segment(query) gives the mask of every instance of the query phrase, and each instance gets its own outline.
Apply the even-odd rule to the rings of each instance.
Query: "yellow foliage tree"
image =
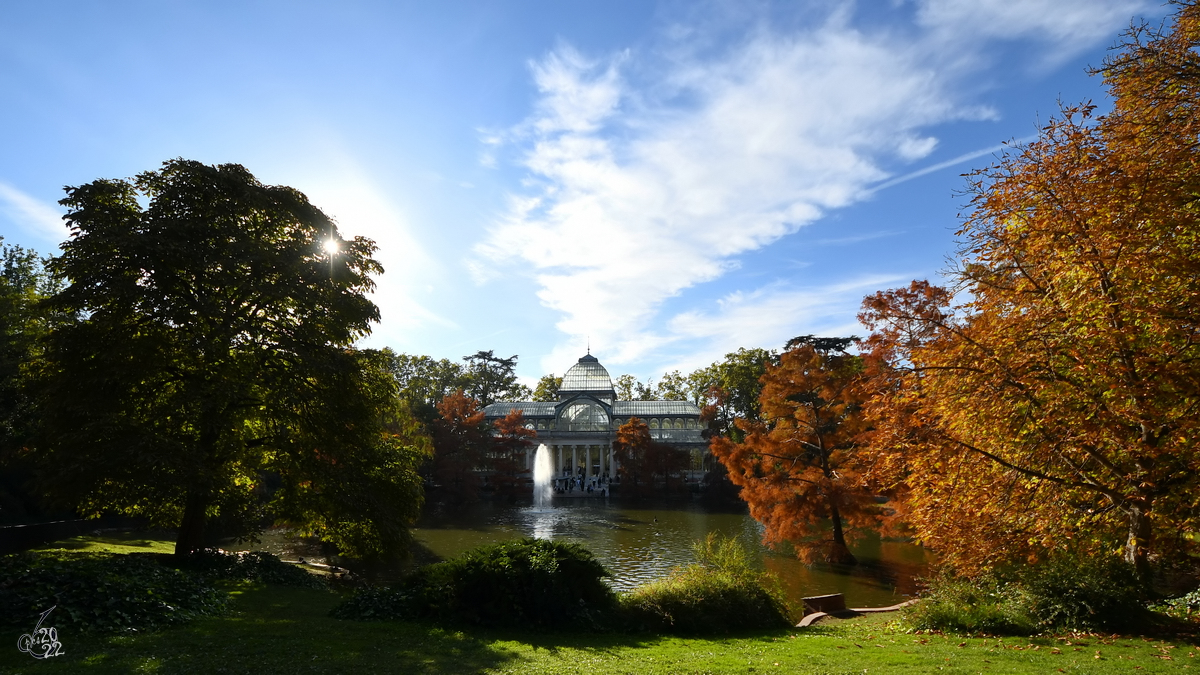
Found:
[[[1008,554],[1035,555],[1073,540],[1115,550],[1143,570],[1151,556],[1174,553],[1189,545],[1180,533],[1195,530],[1200,509],[1200,459],[1195,446],[1200,427],[1200,159],[1200,55],[1200,10],[1195,1],[1183,3],[1168,31],[1136,27],[1100,71],[1114,100],[1112,112],[1099,116],[1091,105],[1066,109],[1033,143],[1016,149],[973,178],[974,208],[962,227],[955,306],[950,292],[922,283],[868,297],[861,318],[874,332],[868,342],[878,394],[869,406],[877,424],[872,443],[893,460],[880,463],[878,476],[908,485],[912,519],[923,539],[964,569],[987,567]]]

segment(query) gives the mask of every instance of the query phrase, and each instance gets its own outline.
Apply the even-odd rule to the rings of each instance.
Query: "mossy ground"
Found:
[[[242,583],[228,587],[234,597],[231,614],[143,635],[94,636],[59,633],[65,655],[39,662],[16,650],[17,629],[5,639],[14,646],[0,651],[0,672],[17,674],[100,673],[528,673],[789,673],[1059,673],[1171,673],[1200,671],[1199,652],[1193,639],[1077,636],[1002,639],[909,634],[896,629],[895,614],[872,615],[800,629],[768,631],[716,639],[701,639],[590,632],[538,633],[516,629],[461,632],[410,622],[354,622],[330,618],[327,613],[341,598],[334,592]]]

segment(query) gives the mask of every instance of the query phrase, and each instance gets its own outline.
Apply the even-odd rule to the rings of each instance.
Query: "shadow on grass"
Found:
[[[259,585],[235,592],[233,610],[228,616],[199,620],[185,626],[142,635],[100,636],[58,634],[65,655],[39,662],[13,649],[0,652],[0,672],[49,674],[66,673],[127,673],[131,672],[184,673],[472,673],[499,667],[516,657],[464,633],[402,622],[368,623],[337,620],[326,616],[339,597],[330,592]]]
[[[1168,639],[1193,646],[1200,646],[1200,623],[1197,619],[1187,620],[1156,612],[1147,611],[1138,616],[1132,625],[1121,631],[1122,635],[1130,637],[1139,637],[1149,639]]]
[[[786,629],[763,629],[732,632],[727,634],[683,634],[675,635],[628,631],[588,631],[584,629],[558,632],[536,632],[511,629],[475,629],[471,634],[487,642],[512,642],[527,646],[535,651],[543,651],[553,654],[558,652],[575,650],[600,654],[623,650],[653,647],[659,643],[675,641],[686,642],[692,641],[715,642],[730,640],[768,640],[785,636],[790,632]]]

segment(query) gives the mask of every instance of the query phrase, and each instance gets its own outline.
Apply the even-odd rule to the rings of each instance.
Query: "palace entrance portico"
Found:
[[[572,476],[597,477],[607,476],[616,477],[616,460],[611,441],[604,439],[594,439],[594,442],[551,443],[542,441],[550,450],[554,465],[554,477]],[[527,457],[527,468],[532,468],[533,457],[531,453]]]

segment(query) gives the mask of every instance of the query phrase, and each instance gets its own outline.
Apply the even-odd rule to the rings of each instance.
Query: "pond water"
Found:
[[[916,591],[915,578],[925,573],[928,560],[924,548],[909,543],[867,538],[850,547],[861,563],[855,566],[805,565],[791,555],[770,550],[761,545],[761,526],[744,511],[714,511],[693,500],[651,503],[610,499],[560,499],[547,508],[484,504],[463,512],[426,514],[412,533],[429,557],[450,558],[476,546],[525,537],[535,537],[579,543],[590,549],[615,576],[610,582],[618,590],[626,590],[666,575],[673,567],[694,562],[692,543],[714,532],[739,539],[753,552],[756,562],[779,578],[791,602],[798,606],[803,596],[843,592],[849,607],[882,607],[900,602]],[[400,570],[374,570],[386,577]]]
[[[895,604],[916,593],[916,578],[924,574],[930,559],[923,548],[910,543],[867,537],[850,547],[860,564],[851,566],[821,564],[806,566],[790,554],[771,550],[761,544],[761,526],[743,510],[714,510],[695,500],[669,501],[639,501],[591,498],[587,499],[555,499],[550,507],[483,503],[464,511],[425,514],[412,532],[419,546],[418,563],[448,558],[478,546],[526,537],[535,537],[579,543],[591,550],[614,576],[610,581],[616,590],[627,590],[665,575],[674,567],[695,562],[692,545],[712,532],[739,539],[752,552],[756,563],[779,578],[790,601],[798,607],[801,597],[842,592],[850,607],[877,607]],[[340,563],[383,583],[410,570],[412,564],[368,569],[347,561],[325,561],[318,547],[298,541],[283,531],[268,532],[258,543],[226,548],[264,550],[292,559],[301,556],[310,561]]]

